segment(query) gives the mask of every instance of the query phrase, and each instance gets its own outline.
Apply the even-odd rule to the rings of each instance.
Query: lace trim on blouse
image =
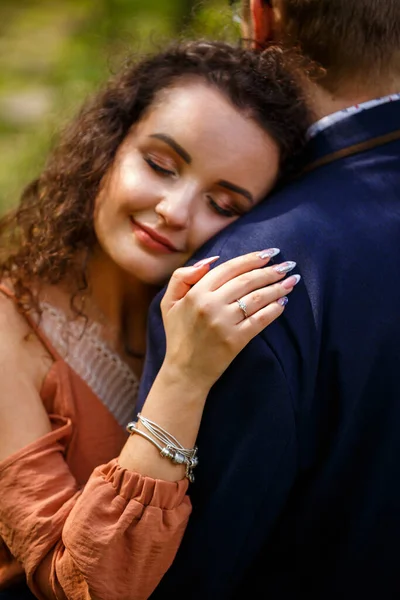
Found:
[[[138,378],[124,361],[106,344],[101,335],[102,328],[100,324],[95,322],[84,324],[80,321],[67,321],[67,317],[62,311],[47,303],[41,303],[42,314],[40,322],[40,327],[56,350],[65,361],[87,384],[112,414],[119,424],[123,427],[133,418],[135,405],[137,399],[139,384]]]

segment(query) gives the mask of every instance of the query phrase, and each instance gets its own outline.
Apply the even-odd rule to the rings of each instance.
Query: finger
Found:
[[[275,248],[239,256],[213,268],[201,282],[200,284],[202,292],[218,290],[223,285],[235,277],[258,268],[262,268],[268,263],[270,259],[279,254],[280,250]]]
[[[284,311],[287,304],[287,298],[286,296],[281,299],[268,305],[242,321],[238,326],[240,333],[242,334],[246,344],[259,334],[274,321],[281,316]]]
[[[278,265],[271,266],[261,269],[254,269],[254,270],[235,277],[220,287],[217,293],[219,297],[219,302],[229,303],[233,302],[239,298],[242,298],[252,292],[264,288],[281,280],[296,267],[296,263],[292,261],[287,261]]]
[[[209,270],[211,264],[217,260],[218,260],[219,256],[214,256],[200,261],[193,266],[180,268],[174,271],[172,275],[163,298],[163,303],[164,307],[170,306],[184,297],[193,286],[204,277]]]
[[[242,322],[244,318],[248,318],[264,308],[291,293],[291,292],[301,279],[300,275],[296,274],[283,281],[255,291],[242,297],[232,304],[232,309],[237,317],[237,323]]]

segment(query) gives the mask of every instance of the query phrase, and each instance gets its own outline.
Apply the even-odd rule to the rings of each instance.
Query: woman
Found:
[[[257,204],[291,169],[302,148],[308,118],[294,79],[277,49],[260,56],[219,43],[198,42],[175,46],[126,69],[106,86],[83,110],[63,136],[40,177],[27,188],[15,213],[4,218],[1,224],[3,246],[0,305],[2,390],[0,396],[0,589],[15,584],[24,572],[31,590],[37,598],[88,598],[137,599],[149,596],[173,560],[191,511],[187,490],[197,462],[195,443],[207,392],[240,350],[261,330],[280,315],[299,276],[284,278],[296,263],[265,267],[280,250],[268,249],[211,268],[218,256],[186,268],[180,268],[207,240]],[[167,357],[136,424],[127,425],[134,412],[135,397],[144,359],[147,311],[152,298],[172,274],[163,302],[163,314],[167,337]]]

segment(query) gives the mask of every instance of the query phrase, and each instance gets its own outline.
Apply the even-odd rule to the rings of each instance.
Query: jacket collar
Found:
[[[395,131],[400,129],[400,101],[397,102],[387,103],[353,115],[331,126],[318,134],[308,142],[306,149],[307,159],[306,164],[308,165],[325,157],[337,153],[350,147],[359,146],[378,138],[382,138]]]

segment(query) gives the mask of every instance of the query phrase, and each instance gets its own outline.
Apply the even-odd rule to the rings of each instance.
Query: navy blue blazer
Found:
[[[193,259],[221,254],[221,262],[243,253],[273,247],[281,248],[282,254],[274,260],[296,260],[303,280],[292,293],[285,314],[249,344],[210,392],[198,438],[199,458],[195,483],[189,488],[194,510],[176,560],[151,599],[220,600],[242,598],[343,600],[363,598],[398,599],[400,589],[400,141],[394,141],[317,168],[278,191],[207,244]],[[310,156],[315,159],[400,129],[400,101],[362,112],[327,129],[310,142]],[[140,393],[143,402],[164,357],[165,343],[158,297],[152,306],[149,323],[149,351]]]

